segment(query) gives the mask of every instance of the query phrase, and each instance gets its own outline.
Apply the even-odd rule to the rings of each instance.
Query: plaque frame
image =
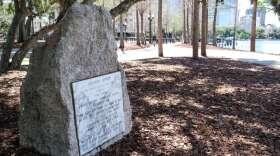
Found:
[[[78,147],[78,151],[79,155],[77,156],[85,156],[89,154],[93,151],[95,150],[96,152],[97,153],[104,149],[101,147],[106,144],[112,140],[113,140],[119,137],[124,135],[125,134],[125,130],[101,144],[87,152],[82,155],[81,153],[80,146],[80,141],[78,133],[78,129],[77,118],[75,104],[74,93],[73,84],[79,82],[88,80],[99,77],[116,73],[120,73],[121,77],[122,95],[123,102],[122,105],[124,106],[124,97],[123,84],[124,86],[122,79],[123,74],[122,73],[119,69],[118,71],[111,72],[99,75],[94,77],[88,78],[83,79],[71,82],[70,85],[71,92],[72,98],[73,113],[74,117],[75,132],[77,140]],[[125,112],[124,113],[125,115]]]

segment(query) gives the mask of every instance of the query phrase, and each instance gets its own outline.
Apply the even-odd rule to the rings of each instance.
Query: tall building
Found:
[[[236,7],[238,7],[238,0],[224,0],[224,2],[223,3],[218,5],[217,17],[217,21],[216,23],[217,27],[233,27],[235,23],[235,19]],[[215,4],[216,0],[209,0],[209,22],[213,21],[214,15]]]
[[[248,9],[247,8],[245,16],[240,17],[239,26],[242,29],[246,29],[244,30],[249,31],[251,30],[251,26],[252,18],[253,9],[252,7]],[[264,8],[258,8],[257,11],[257,15],[256,26],[259,27],[263,27],[263,28],[265,27],[266,13],[266,9]]]

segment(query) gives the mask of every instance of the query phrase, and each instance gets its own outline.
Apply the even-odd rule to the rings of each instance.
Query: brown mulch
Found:
[[[123,64],[126,74],[129,93],[133,110],[133,129],[131,133],[120,142],[110,147],[99,154],[100,156],[127,155],[139,156],[142,155],[176,155],[180,156],[191,155],[261,155],[280,155],[280,71],[258,65],[244,63],[235,61],[215,59],[207,59],[193,60],[189,58],[161,58],[127,62]],[[14,71],[0,78],[0,105],[0,155],[8,155],[14,153],[22,154],[24,150],[19,148],[17,127],[19,98],[19,90],[20,84],[24,76],[25,72]]]

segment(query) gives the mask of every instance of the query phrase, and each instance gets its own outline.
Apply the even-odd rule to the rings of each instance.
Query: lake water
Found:
[[[256,51],[258,52],[269,53],[276,54],[280,54],[280,40],[256,40]],[[236,49],[249,51],[250,49],[250,41],[248,40],[244,41],[237,41]]]

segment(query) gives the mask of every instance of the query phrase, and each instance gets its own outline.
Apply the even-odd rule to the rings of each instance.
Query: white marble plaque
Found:
[[[119,135],[124,132],[125,126],[124,119],[123,100],[123,96],[121,76],[121,72],[117,72],[109,74],[77,82],[72,84],[74,101],[75,112],[76,118],[77,134],[80,150],[80,154],[83,155],[97,148],[111,139]]]

